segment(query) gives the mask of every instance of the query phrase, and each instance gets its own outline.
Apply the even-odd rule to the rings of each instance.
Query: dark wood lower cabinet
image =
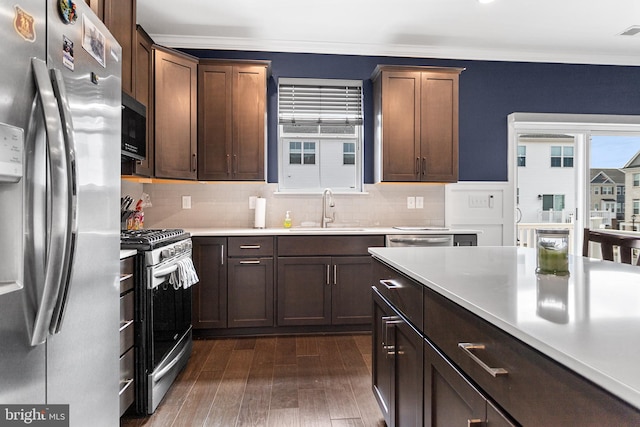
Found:
[[[485,398],[483,394],[462,375],[426,338],[424,344],[424,427],[453,426],[481,426],[502,427],[515,426],[500,411]]]
[[[375,320],[373,328],[373,389],[388,427],[399,426],[421,426],[423,415],[423,337],[374,290],[374,312]]]
[[[321,256],[317,257],[306,256],[302,257],[278,257],[278,293],[277,300],[279,325],[340,325],[367,324],[371,322],[370,287],[372,260],[370,256],[353,256],[337,257]]]
[[[259,327],[274,326],[274,271],[273,258],[228,258],[228,327]]]
[[[192,314],[193,329],[214,329],[227,327],[227,269],[225,256],[226,238],[210,237],[193,237],[193,260],[200,282],[193,287]]]

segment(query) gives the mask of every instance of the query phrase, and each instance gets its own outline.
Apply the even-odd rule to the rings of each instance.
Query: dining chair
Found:
[[[635,235],[619,234],[614,232],[602,230],[591,230],[585,228],[583,240],[583,256],[589,257],[589,242],[600,243],[602,259],[612,261],[614,261],[614,247],[618,247],[621,263],[632,264],[632,248],[640,249],[640,235]],[[635,264],[640,266],[640,256]]]

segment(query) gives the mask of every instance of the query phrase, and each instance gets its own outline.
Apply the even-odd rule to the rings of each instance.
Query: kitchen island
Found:
[[[535,250],[509,247],[476,247],[468,248],[369,248],[376,262],[374,268],[374,302],[381,307],[379,315],[374,317],[374,346],[384,343],[382,351],[374,349],[374,390],[390,425],[423,416],[423,425],[432,425],[443,413],[436,408],[443,401],[436,391],[443,388],[440,380],[453,372],[478,393],[484,403],[481,410],[469,413],[469,420],[488,420],[490,414],[501,419],[495,425],[640,425],[640,371],[636,362],[640,349],[640,271],[637,267],[570,255],[568,276],[537,275]],[[390,380],[380,375],[378,368],[387,366],[390,353],[397,359],[410,354],[425,361],[419,365],[422,381],[410,381],[403,399],[402,367],[412,363],[390,362],[400,371]],[[418,407],[406,404],[405,397],[419,392],[423,396]],[[424,341],[424,348],[409,345],[417,335]],[[414,330],[403,334],[403,322]],[[444,382],[454,389],[456,381]],[[470,407],[473,399],[463,402]]]

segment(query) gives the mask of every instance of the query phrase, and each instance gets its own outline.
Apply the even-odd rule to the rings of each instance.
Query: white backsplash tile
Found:
[[[304,222],[320,223],[322,211],[322,198],[320,194],[306,195],[273,194],[277,191],[277,184],[253,183],[248,182],[238,183],[192,183],[142,184],[122,180],[122,195],[128,194],[137,199],[144,192],[150,195],[153,207],[145,209],[145,228],[192,228],[213,227],[252,228],[254,224],[254,210],[249,209],[249,198],[253,196],[266,197],[266,224],[267,228],[282,227],[286,210],[290,210],[294,228]],[[336,224],[367,227],[380,226],[444,226],[445,212],[445,186],[441,184],[368,184],[363,187],[367,194],[352,195],[342,194],[334,195]],[[407,209],[408,196],[424,196],[424,209]],[[182,196],[191,196],[191,209],[182,209]]]

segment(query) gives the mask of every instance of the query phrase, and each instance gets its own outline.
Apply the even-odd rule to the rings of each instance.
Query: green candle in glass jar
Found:
[[[565,229],[536,229],[537,237],[537,268],[536,272],[544,274],[556,274],[563,275],[569,273],[568,262],[568,238],[569,230]]]

